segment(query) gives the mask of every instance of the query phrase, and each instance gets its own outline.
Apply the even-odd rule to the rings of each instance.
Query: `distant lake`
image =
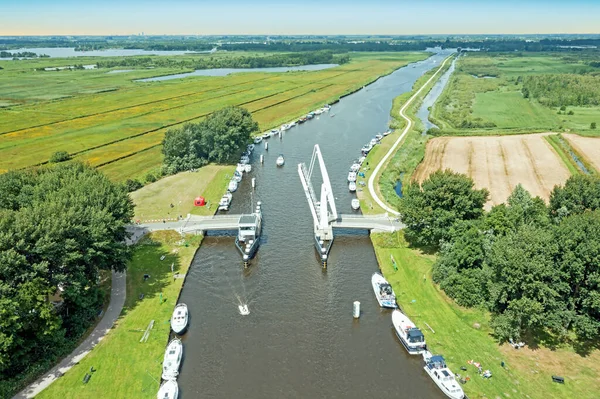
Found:
[[[45,54],[53,58],[78,57],[97,57],[102,56],[106,57],[115,56],[133,56],[146,55],[169,56],[193,53],[208,53],[212,51],[153,51],[137,49],[111,49],[103,50],[77,51],[73,48],[62,48],[25,48],[6,50],[12,53],[23,52],[32,52],[38,54],[38,55]],[[13,58],[2,58],[2,60],[10,60]]]
[[[145,82],[160,81],[185,78],[192,76],[225,76],[233,73],[252,72],[270,72],[275,73],[279,72],[300,71],[314,71],[326,69],[338,66],[338,64],[317,64],[315,65],[309,65],[290,67],[251,68],[227,68],[209,69],[197,70],[193,72],[161,76],[157,77],[135,80],[138,82]]]

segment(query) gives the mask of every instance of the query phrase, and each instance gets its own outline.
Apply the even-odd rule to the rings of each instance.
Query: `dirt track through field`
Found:
[[[576,152],[583,156],[587,162],[597,171],[600,172],[600,138],[596,137],[585,137],[574,134],[563,134],[563,137],[566,139]]]
[[[414,179],[421,182],[438,169],[448,169],[469,175],[474,181],[477,188],[487,188],[490,192],[490,201],[485,205],[488,209],[493,205],[505,202],[516,185],[521,184],[533,195],[548,200],[550,193],[555,185],[563,184],[571,174],[546,140],[543,133],[530,135],[463,137],[442,137],[433,139],[428,142],[424,161],[420,164],[415,173]],[[596,149],[600,153],[600,145]],[[600,154],[595,158],[600,159]]]

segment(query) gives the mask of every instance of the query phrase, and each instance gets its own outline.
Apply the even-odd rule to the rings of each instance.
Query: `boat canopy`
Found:
[[[439,355],[435,355],[430,358],[428,362],[428,367],[433,368],[442,369],[447,368],[445,361],[443,357]]]
[[[423,333],[417,328],[412,328],[407,331],[407,335],[408,341],[412,343],[416,343],[425,342],[425,339]]]

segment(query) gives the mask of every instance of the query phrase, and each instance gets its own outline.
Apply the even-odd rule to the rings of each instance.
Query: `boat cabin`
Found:
[[[425,342],[425,338],[423,334],[418,328],[414,327],[407,329],[406,333],[408,341],[411,343],[423,343]]]
[[[427,367],[430,369],[439,369],[439,370],[448,368],[447,367],[445,361],[443,357],[439,355],[435,355],[437,356],[432,356],[427,362]]]
[[[247,215],[241,215],[239,221],[238,240],[244,242],[248,240],[254,240],[256,239],[258,223],[258,216],[255,214],[249,214]]]
[[[383,297],[391,296],[393,295],[393,291],[391,285],[389,284],[381,284],[380,287],[380,295]]]

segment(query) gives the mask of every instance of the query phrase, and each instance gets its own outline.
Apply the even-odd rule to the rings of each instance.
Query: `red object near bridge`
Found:
[[[204,197],[200,196],[196,198],[195,197],[194,204],[196,206],[204,206],[206,205],[206,201]]]

